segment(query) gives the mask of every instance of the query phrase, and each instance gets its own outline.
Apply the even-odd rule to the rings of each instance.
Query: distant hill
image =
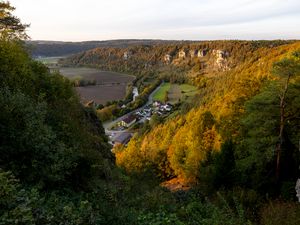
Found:
[[[98,47],[110,47],[125,48],[130,46],[139,45],[155,45],[171,43],[179,43],[183,41],[158,40],[144,39],[121,39],[119,40],[96,41],[74,42],[48,41],[39,40],[35,41],[27,41],[26,43],[33,57],[37,57],[40,56],[44,57],[61,56],[69,55],[92,49]],[[184,41],[187,42],[189,41]]]
[[[220,72],[226,72],[236,67],[250,58],[255,51],[264,48],[270,50],[278,46],[289,44],[295,41],[273,40],[275,41],[256,41],[220,40],[218,41],[179,42],[167,42],[166,44],[160,43],[160,45],[137,45],[120,48],[121,47],[99,47],[75,54],[59,61],[66,66],[83,66],[96,67],[103,70],[108,70],[128,73],[145,76],[146,73],[153,77],[154,73],[167,81],[169,79],[174,82],[183,82],[188,80],[201,78],[204,75],[209,77],[214,76]]]

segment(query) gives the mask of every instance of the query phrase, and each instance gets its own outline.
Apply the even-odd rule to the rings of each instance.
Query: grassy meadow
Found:
[[[155,94],[153,97],[154,100],[164,102],[165,100],[165,96],[167,91],[168,93],[168,102],[172,104],[174,104],[180,101],[188,101],[190,97],[194,96],[197,92],[197,87],[187,84],[178,84],[164,83],[161,87]]]
[[[59,56],[57,57],[45,57],[37,58],[36,60],[41,62],[45,64],[46,65],[57,64],[60,59],[64,58],[63,56]]]

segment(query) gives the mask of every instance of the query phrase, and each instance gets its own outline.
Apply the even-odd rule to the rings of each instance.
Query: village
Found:
[[[147,121],[150,121],[153,115],[156,115],[160,117],[165,117],[169,115],[172,111],[174,107],[172,104],[168,103],[163,103],[159,101],[155,101],[151,104],[149,104],[136,111],[132,112],[124,117],[123,119],[119,121],[113,126],[109,135],[110,142],[113,146],[121,144],[123,145],[127,145],[134,133],[132,129],[131,128],[136,124],[143,124]]]

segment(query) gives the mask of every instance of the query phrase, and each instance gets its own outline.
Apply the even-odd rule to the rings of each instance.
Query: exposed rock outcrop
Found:
[[[186,51],[184,50],[180,50],[178,54],[178,57],[181,59],[185,59],[186,57]]]
[[[131,56],[133,54],[129,51],[125,51],[127,52],[124,52],[123,56],[124,60],[128,60]]]
[[[189,53],[191,58],[193,58],[197,56],[197,52],[199,51],[195,50],[190,50]]]
[[[209,50],[203,49],[199,50],[198,51],[198,55],[197,53],[198,58],[200,58],[206,56],[206,55],[208,51]]]
[[[172,56],[170,54],[166,54],[164,57],[164,61],[166,64],[170,64],[172,59]]]
[[[228,65],[228,61],[227,59],[229,56],[229,52],[221,50],[213,50],[212,54],[214,55],[216,59],[215,64],[216,67],[221,70],[225,71],[229,69]]]

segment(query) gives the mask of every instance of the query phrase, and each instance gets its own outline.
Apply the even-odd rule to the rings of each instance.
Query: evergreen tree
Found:
[[[248,185],[258,188],[268,189],[269,188],[275,190],[272,185],[279,184],[284,180],[291,179],[295,179],[297,172],[298,159],[296,148],[298,146],[299,130],[300,94],[299,69],[300,64],[297,58],[293,58],[299,53],[294,53],[292,57],[280,61],[273,66],[273,73],[278,75],[278,79],[271,82],[257,95],[247,102],[246,107],[247,115],[242,121],[243,127],[242,140],[239,149],[239,168],[243,171],[242,174],[248,174],[248,177],[244,177]]]
[[[21,23],[20,19],[13,15],[12,16],[12,12],[16,9],[15,8],[11,6],[9,2],[0,2],[0,28],[1,38],[6,38],[13,39],[17,38],[18,39],[27,39],[28,37],[25,31],[26,29],[29,25]]]
[[[291,58],[287,58],[275,63],[273,67],[273,73],[278,76],[279,76],[277,93],[280,101],[279,105],[280,109],[280,119],[279,134],[278,138],[279,138],[278,142],[276,146],[277,155],[276,170],[276,176],[279,180],[280,172],[280,163],[283,145],[285,140],[284,139],[284,131],[286,123],[287,117],[286,109],[290,103],[287,100],[288,89],[289,89],[291,79],[295,76],[300,74],[300,52],[295,52]]]
[[[234,146],[233,142],[230,140],[228,140],[222,145],[220,153],[216,154],[214,162],[215,166],[215,171],[214,178],[213,182],[215,187],[218,188],[222,186],[228,188],[232,187],[234,183],[235,179],[235,167]]]

